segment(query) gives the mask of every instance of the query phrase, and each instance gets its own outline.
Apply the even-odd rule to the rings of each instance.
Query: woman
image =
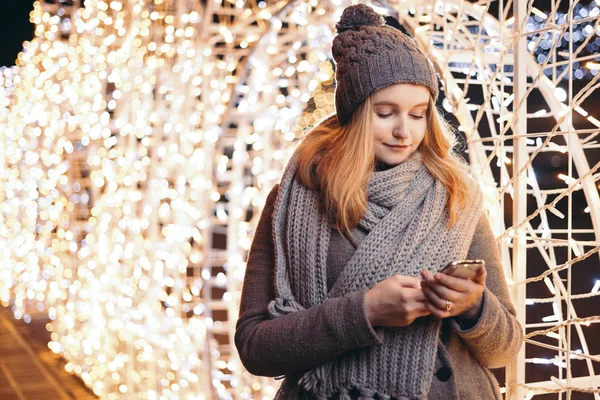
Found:
[[[488,369],[506,365],[518,353],[523,337],[509,298],[495,241],[482,208],[482,194],[451,150],[451,135],[434,108],[438,87],[433,66],[411,39],[391,27],[383,26],[383,18],[365,4],[345,8],[332,46],[336,64],[336,113],[311,131],[299,146],[280,182],[269,195],[257,228],[247,264],[235,340],[242,362],[252,374],[284,377],[277,399],[501,399],[497,382]],[[488,264],[469,280],[439,273],[452,260],[483,258]]]

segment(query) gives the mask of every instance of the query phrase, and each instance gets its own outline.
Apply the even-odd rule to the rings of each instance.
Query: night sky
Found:
[[[22,51],[24,41],[33,39],[34,29],[34,25],[29,22],[29,14],[33,9],[33,1],[25,0],[9,0],[2,3],[2,12],[0,12],[0,38],[2,38],[0,45],[0,66],[11,66],[15,64],[18,53]]]

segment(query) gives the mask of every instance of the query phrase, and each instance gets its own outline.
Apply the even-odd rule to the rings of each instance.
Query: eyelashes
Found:
[[[389,117],[393,115],[393,113],[385,114],[380,113],[376,113],[380,118],[384,118],[384,119]],[[421,119],[425,118],[425,116],[417,115],[410,114],[409,116],[414,119]]]

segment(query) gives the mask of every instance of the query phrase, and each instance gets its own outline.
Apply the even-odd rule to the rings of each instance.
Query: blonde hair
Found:
[[[297,150],[299,156],[297,174],[300,183],[317,192],[320,197],[321,205],[331,224],[341,232],[350,232],[358,223],[366,211],[367,205],[367,187],[375,167],[375,155],[372,132],[372,102],[370,96],[353,113],[347,125],[340,125],[335,114],[324,120],[304,137]],[[430,97],[427,112],[427,131],[418,149],[422,155],[423,162],[435,178],[442,182],[446,188],[448,194],[446,203],[449,214],[448,226],[452,226],[456,221],[459,210],[467,203],[468,195],[466,165],[453,151],[455,137],[451,129],[441,116]]]

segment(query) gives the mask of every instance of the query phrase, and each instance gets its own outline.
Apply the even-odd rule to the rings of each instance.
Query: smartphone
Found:
[[[461,277],[459,278],[469,279],[475,276],[477,270],[483,266],[485,266],[485,260],[460,260],[458,261],[453,261],[447,264],[447,266],[440,272],[456,277]]]

